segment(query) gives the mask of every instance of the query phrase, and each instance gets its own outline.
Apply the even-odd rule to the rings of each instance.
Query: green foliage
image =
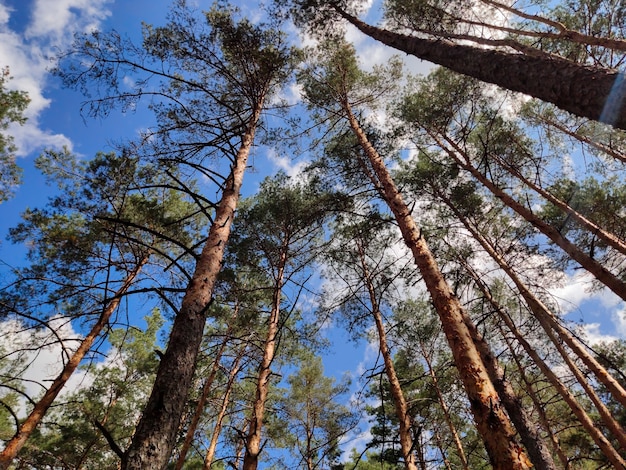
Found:
[[[319,468],[328,468],[335,464],[341,453],[339,446],[340,439],[355,426],[355,415],[349,408],[339,403],[339,399],[348,392],[349,382],[345,381],[337,385],[334,379],[325,376],[321,358],[310,353],[303,355],[298,371],[288,376],[286,382],[288,386],[281,401],[280,421],[290,430],[289,443],[290,451],[299,460],[298,467],[313,470]]]
[[[7,84],[11,77],[8,67],[5,68],[0,70],[0,203],[10,198],[21,180],[21,169],[17,166],[15,152],[18,150],[14,144],[14,138],[6,132],[12,123],[23,124],[27,121],[23,114],[29,104],[30,100],[26,92],[7,89]]]
[[[83,368],[85,375],[79,388],[65,398],[64,402],[51,411],[44,424],[30,439],[18,458],[18,464],[31,465],[37,468],[51,467],[69,469],[87,468],[112,469],[118,468],[119,458],[111,448],[100,428],[104,428],[116,445],[123,451],[129,442],[151,388],[158,365],[158,356],[154,353],[158,346],[157,335],[165,323],[159,311],[155,309],[146,318],[146,330],[120,328],[112,330],[109,336],[111,349],[106,360]]]

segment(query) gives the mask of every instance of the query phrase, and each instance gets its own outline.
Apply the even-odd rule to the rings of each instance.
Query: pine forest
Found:
[[[267,3],[172,0],[158,22],[146,22],[136,30],[94,29],[76,34],[71,45],[57,50],[48,67],[55,84],[83,104],[66,109],[86,122],[113,122],[131,114],[142,120],[140,132],[103,136],[109,144],[96,154],[84,155],[67,146],[46,146],[32,164],[47,186],[45,203],[21,208],[20,222],[6,226],[0,246],[0,469],[243,470],[269,469],[342,470],[571,470],[626,469],[626,80],[626,4],[620,0],[275,0]],[[22,161],[13,131],[26,123],[33,95],[11,87],[11,64],[0,65],[0,191],[3,206],[22,191],[39,191],[22,182]],[[266,155],[285,163],[283,170],[268,166]],[[386,55],[368,54],[363,40]],[[572,306],[569,298],[596,299]],[[21,253],[19,262],[7,260],[10,252]]]

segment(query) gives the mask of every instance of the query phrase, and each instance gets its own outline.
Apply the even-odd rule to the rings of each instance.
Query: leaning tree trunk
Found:
[[[372,311],[379,340],[379,349],[384,361],[386,374],[389,381],[390,390],[396,414],[399,424],[399,433],[401,450],[403,455],[405,468],[408,470],[417,470],[416,460],[414,452],[415,443],[412,437],[413,421],[408,409],[407,403],[394,367],[392,355],[387,342],[385,329],[375,289],[365,259],[365,253],[362,244],[357,240],[356,242],[364,281],[369,294]]]
[[[469,158],[457,144],[444,136],[445,140],[454,147],[454,150],[449,149],[436,136],[429,132],[430,136],[434,138],[439,146],[462,168],[467,171],[473,176],[495,196],[529,223],[535,227],[597,279],[622,299],[626,301],[626,283],[608,270],[600,263],[585,253],[576,245],[566,238],[555,228],[543,220],[496,185],[471,164]]]
[[[205,317],[223,259],[238,201],[249,154],[253,144],[256,127],[260,117],[263,103],[261,99],[254,110],[238,151],[229,176],[224,183],[221,199],[217,206],[214,220],[209,231],[209,235],[197,263],[191,280],[186,290],[181,307],[175,318],[170,335],[168,346],[160,363],[152,392],[122,463],[122,470],[157,470],[166,468],[176,440],[176,435],[191,386],[197,357],[203,336]]]
[[[580,358],[585,365],[607,389],[613,398],[626,407],[626,391],[621,385],[580,343],[558,320],[555,316],[528,288],[508,263],[481,234],[456,208],[449,200],[440,196],[442,200],[451,209],[458,219],[487,253],[500,267],[513,282],[530,310],[549,335],[553,329],[562,341]]]
[[[470,470],[466,455],[463,446],[459,433],[452,420],[448,406],[445,401],[441,388],[430,357],[423,343],[420,340],[419,345],[424,359],[439,402],[439,405],[444,414],[444,418],[452,435],[457,452],[457,455],[461,463],[463,470]],[[447,467],[449,467],[446,457],[443,457]]]
[[[412,252],[417,266],[423,278],[439,317],[466,392],[478,431],[485,445],[494,470],[509,470],[528,469],[532,466],[524,450],[516,443],[514,431],[482,361],[479,353],[463,320],[463,308],[445,280],[438,266],[410,212],[388,171],[383,160],[371,144],[361,128],[348,103],[344,100],[343,107],[351,127],[374,171],[377,179],[375,183],[382,193],[385,201],[394,215],[406,244]]]
[[[257,384],[255,400],[253,404],[248,433],[245,442],[245,452],[243,462],[243,470],[257,470],[258,460],[261,449],[262,429],[267,398],[269,390],[269,383],[271,372],[271,366],[274,359],[278,341],[282,286],[285,266],[287,261],[287,249],[285,245],[281,252],[273,294],[272,303],[265,345],[257,379]]]
[[[90,331],[70,358],[59,375],[34,406],[32,410],[27,417],[20,425],[16,433],[8,442],[0,455],[0,469],[4,470],[8,468],[14,458],[24,445],[29,437],[41,421],[52,404],[78,366],[108,322],[111,316],[143,267],[148,261],[149,255],[145,255],[126,278],[121,286],[103,310],[98,320],[92,327]]]
[[[494,299],[482,283],[477,283],[486,299],[491,303],[495,310],[519,343],[549,381],[555,388],[578,419],[583,427],[598,447],[611,463],[616,470],[623,470],[626,466],[626,462],[615,449],[608,439],[603,435],[583,408],[573,395],[552,370],[532,347],[515,325],[507,313]]]
[[[203,470],[210,470],[212,464],[214,459],[218,441],[223,426],[223,422],[227,411],[235,380],[240,370],[240,363],[245,353],[246,345],[244,345],[238,353],[232,365],[224,394],[222,400],[222,404],[219,412],[215,420],[215,425],[209,446],[204,459]]]
[[[454,43],[445,39],[428,39],[394,32],[372,26],[347,13],[339,7],[337,2],[332,2],[331,6],[345,19],[363,33],[384,44],[418,58],[441,65],[454,71],[514,91],[520,92],[553,104],[573,114],[595,120],[602,119],[617,128],[626,129],[626,108],[623,98],[626,92],[617,70],[581,64],[537,50],[534,54],[509,53],[498,50]]]

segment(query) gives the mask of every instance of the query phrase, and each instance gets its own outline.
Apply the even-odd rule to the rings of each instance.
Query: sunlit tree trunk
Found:
[[[440,320],[469,400],[476,424],[495,470],[505,470],[527,469],[532,466],[525,452],[515,441],[515,433],[503,408],[499,397],[492,383],[469,332],[463,320],[462,307],[443,277],[432,254],[420,232],[387,169],[383,160],[371,144],[360,126],[347,101],[343,101],[342,105],[353,132],[369,161],[377,177],[376,186],[380,189],[387,204],[394,215],[406,244],[412,252],[416,263],[427,287]]]
[[[61,372],[34,406],[30,413],[22,423],[14,436],[8,442],[0,455],[0,469],[6,469],[24,445],[29,437],[39,424],[52,404],[93,344],[96,339],[107,325],[111,316],[118,307],[121,300],[126,293],[149,258],[147,254],[138,263],[133,270],[129,273],[121,286],[103,310],[98,320],[92,327],[90,331],[81,342],[77,350],[73,353]]]
[[[233,164],[231,172],[224,184],[221,199],[217,206],[214,221],[210,228],[208,238],[196,265],[193,275],[173,324],[167,348],[160,363],[153,389],[122,466],[124,470],[138,469],[155,470],[165,467],[173,449],[179,424],[191,385],[196,361],[203,335],[206,311],[211,301],[213,290],[222,262],[239,197],[248,158],[264,101],[260,100],[252,115]]]
[[[203,466],[203,470],[209,470],[213,462],[218,441],[222,428],[224,419],[227,411],[235,380],[240,370],[240,363],[246,349],[245,344],[241,349],[232,365],[222,400],[222,404],[219,412],[215,420],[215,425],[209,446],[205,458]]]
[[[281,250],[272,297],[272,305],[268,325],[268,329],[262,358],[259,368],[256,387],[256,394],[251,413],[248,434],[245,440],[245,452],[243,460],[243,470],[257,470],[258,460],[261,449],[262,429],[271,373],[271,366],[274,359],[278,340],[282,289],[284,271],[287,260],[287,246],[285,245]]]
[[[504,333],[500,324],[498,324],[501,334],[507,345],[511,355],[517,367],[518,372],[522,381],[525,386],[525,390],[532,401],[542,426],[546,431],[552,444],[553,448],[559,459],[564,470],[568,470],[571,468],[569,460],[562,447],[557,436],[553,431],[547,416],[544,406],[535,392],[534,387],[528,378],[524,367],[509,338]],[[472,272],[471,275],[478,282],[480,278]]]
[[[471,164],[469,157],[457,144],[443,135],[444,140],[454,148],[449,149],[440,138],[427,130],[440,147],[464,169],[477,179],[480,183],[510,208],[539,230],[573,259],[621,298],[626,300],[626,283],[613,274],[598,262],[585,253],[577,246],[562,235],[558,230],[547,223],[492,182]]]
[[[457,453],[464,470],[470,470],[469,466],[462,442],[457,429],[451,418],[448,406],[445,401],[443,394],[439,386],[439,382],[437,376],[433,367],[431,359],[423,344],[420,341],[419,345],[424,359],[436,393],[440,408],[444,414],[444,418],[453,438]],[[446,461],[446,466],[449,467],[449,465],[444,455],[444,461]]]
[[[552,370],[541,358],[528,342],[517,328],[509,316],[481,284],[477,284],[481,289],[486,299],[492,304],[499,315],[518,342],[539,368],[561,396],[576,416],[583,427],[592,439],[611,463],[615,469],[622,469],[626,467],[626,462],[615,449],[608,440],[595,425],[593,421],[569,390],[560,380]]]
[[[445,39],[431,39],[394,32],[369,25],[341,9],[337,2],[329,2],[331,7],[350,23],[365,34],[386,45],[398,50],[482,81],[495,84],[507,89],[523,93],[553,104],[573,114],[595,120],[599,120],[608,101],[614,100],[610,96],[615,84],[620,84],[618,71],[611,69],[584,65],[537,50],[532,55],[499,51],[495,49],[458,44]],[[622,129],[626,129],[626,107],[622,104],[611,119],[610,125]],[[621,99],[623,92],[619,87],[615,99]]]

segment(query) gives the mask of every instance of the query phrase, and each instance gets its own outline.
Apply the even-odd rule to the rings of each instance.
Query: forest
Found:
[[[67,90],[81,95],[84,120],[105,120],[141,109],[152,119],[134,139],[110,135],[117,149],[83,157],[68,148],[45,148],[34,163],[53,191],[46,204],[25,209],[2,243],[1,250],[23,249],[26,256],[18,267],[3,260],[0,282],[0,469],[194,469],[419,470],[626,469],[626,341],[621,331],[594,341],[588,323],[578,321],[556,293],[567,287],[609,299],[626,316],[626,85],[622,71],[626,57],[626,4],[618,0],[384,0],[373,22],[369,3],[356,0],[278,0],[257,6],[261,14],[251,18],[240,5],[173,0],[160,24],[143,23],[140,42],[122,31],[98,30],[77,34],[71,48],[57,52],[51,72]],[[9,201],[20,188],[20,163],[11,128],[25,122],[30,95],[10,87],[10,69],[0,72],[0,202]],[[368,348],[371,362],[343,377],[326,373],[324,365],[340,359],[329,332],[340,330],[345,340]],[[356,30],[393,52],[385,63],[372,65],[352,41]],[[296,173],[259,171],[262,150],[300,163]],[[33,376],[34,364],[54,350],[58,367],[49,377]],[[408,58],[433,64],[425,75],[410,71]]]

